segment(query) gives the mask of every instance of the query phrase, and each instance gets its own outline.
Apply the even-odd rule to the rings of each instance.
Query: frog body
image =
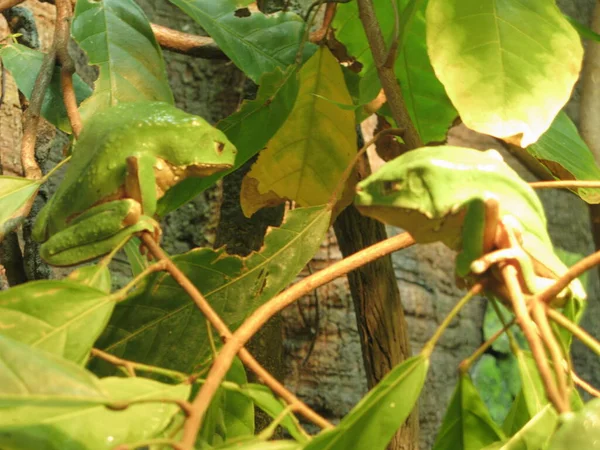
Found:
[[[158,200],[169,189],[187,177],[203,177],[231,168],[235,160],[236,150],[223,133],[208,124],[204,119],[184,112],[167,103],[157,102],[123,103],[96,114],[86,123],[79,139],[74,146],[71,160],[63,181],[52,198],[40,212],[34,228],[34,238],[41,243],[41,256],[53,265],[71,265],[105,254],[129,235],[145,230],[157,233],[159,229],[154,217]]]
[[[520,245],[528,257],[520,259],[520,263],[527,290],[531,293],[538,292],[565,272],[567,268],[554,252],[552,243],[547,231],[547,222],[541,202],[533,190],[503,160],[499,153],[493,150],[485,151],[448,146],[422,148],[408,152],[389,162],[378,171],[358,184],[355,204],[361,213],[406,230],[420,243],[440,241],[458,252],[456,263],[456,274],[460,278],[484,271],[475,262],[490,250],[484,248],[488,204],[492,201],[497,205],[499,220],[516,228],[521,241]],[[579,281],[575,279],[570,286],[571,292],[584,300],[585,293]]]

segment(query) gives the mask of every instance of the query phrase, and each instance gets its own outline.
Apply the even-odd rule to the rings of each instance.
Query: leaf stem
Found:
[[[515,324],[516,320],[513,318],[508,324],[504,325],[501,329],[497,331],[485,342],[470,356],[462,361],[459,365],[459,369],[461,373],[466,373],[474,362],[478,359],[493,345],[496,340],[506,332],[507,332],[509,328]]]
[[[421,354],[428,358],[430,357],[437,342],[451,322],[460,311],[472,298],[483,290],[483,283],[477,283],[459,300],[437,329],[433,336],[428,341],[422,349]]]

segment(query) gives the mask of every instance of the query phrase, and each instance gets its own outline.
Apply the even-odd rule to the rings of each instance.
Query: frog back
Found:
[[[500,154],[493,150],[483,151],[458,147],[445,146],[429,148],[430,154],[423,154],[429,160],[423,178],[429,190],[434,191],[433,210],[441,216],[447,214],[449,209],[467,205],[473,201],[483,201],[491,197],[498,200],[501,215],[511,214],[521,222],[523,228],[543,240],[549,242],[546,230],[547,224],[543,207],[536,193],[512,168],[505,163]],[[420,170],[418,160],[407,164],[414,164],[416,171]]]

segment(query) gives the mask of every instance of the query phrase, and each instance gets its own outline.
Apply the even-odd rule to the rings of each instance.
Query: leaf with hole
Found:
[[[88,56],[89,63],[99,67],[99,77],[95,82],[93,95],[81,105],[82,120],[86,120],[95,113],[121,102],[158,101],[173,103],[173,97],[167,78],[165,65],[160,47],[157,42],[148,20],[140,7],[132,0],[81,0],[76,3],[75,13],[72,25],[72,36]]]
[[[525,2],[499,2],[495,0],[429,0],[427,8],[427,45],[431,61],[436,73],[466,126],[478,132],[491,135],[525,147],[535,142],[551,125],[555,117],[569,99],[581,68],[583,49],[577,33],[561,13],[554,1],[536,0]]]
[[[4,65],[14,78],[20,91],[30,100],[34,85],[42,65],[45,54],[19,44],[11,44],[0,49],[0,57]],[[60,67],[55,67],[53,74],[42,104],[41,113],[45,119],[66,133],[70,133],[71,129],[62,97],[62,91],[60,79]],[[73,82],[77,103],[78,105],[92,94],[92,90],[76,73],[73,77]]]
[[[283,224],[279,227],[269,229],[263,246],[259,252],[255,252],[244,258],[228,255],[223,248],[218,250],[199,248],[173,258],[174,263],[189,277],[232,331],[255,309],[287,286],[317,251],[328,228],[332,212],[322,207],[298,208],[289,212]],[[189,297],[170,276],[161,273],[148,276],[144,284],[130,295],[128,300],[117,305],[108,327],[96,346],[127,359],[186,372],[196,372],[210,363],[212,356],[206,319]],[[113,369],[99,362],[93,362],[93,368],[98,373],[112,373]]]
[[[257,11],[249,14],[236,14],[237,2],[232,0],[169,0],[195,20],[215,41],[221,50],[250,78],[257,83],[263,74],[273,72],[276,68],[283,69],[295,62],[296,56],[304,35],[305,24],[295,13],[281,12],[267,15]],[[304,57],[308,57],[315,49],[314,44],[306,43],[304,47]]]

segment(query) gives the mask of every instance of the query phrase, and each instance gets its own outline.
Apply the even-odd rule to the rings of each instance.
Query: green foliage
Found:
[[[182,438],[188,405],[210,383],[203,378],[220,355],[221,337],[190,297],[198,297],[184,281],[189,280],[232,332],[241,327],[249,316],[286,289],[319,248],[337,210],[327,203],[335,191],[347,205],[355,189],[351,163],[356,152],[356,129],[384,85],[398,84],[407,112],[423,142],[442,142],[457,116],[471,128],[521,145],[557,179],[599,180],[600,168],[563,108],[580,73],[582,50],[579,35],[597,40],[597,35],[561,15],[553,0],[508,1],[478,0],[372,0],[385,48],[371,48],[356,1],[339,2],[327,48],[308,42],[307,22],[290,10],[264,14],[249,0],[169,0],[200,25],[230,60],[259,86],[257,95],[214,126],[174,108],[162,52],[146,16],[133,0],[77,0],[71,34],[100,73],[92,90],[76,75],[73,83],[84,125],[67,177],[41,216],[54,232],[73,226],[65,239],[68,249],[102,246],[101,252],[84,252],[62,262],[70,264],[111,252],[104,262],[76,269],[66,279],[29,282],[0,293],[0,447],[8,449],[57,449],[75,450],[167,446]],[[497,182],[505,165],[494,155],[437,146],[411,152],[360,185],[360,198],[371,195],[371,204],[356,202],[365,212],[386,221],[401,220],[418,241],[441,241],[460,252],[459,273],[469,286],[483,277],[493,282],[489,289],[506,301],[501,279],[474,269],[493,250],[522,250],[513,260],[521,273],[523,290],[535,295],[561,275],[578,259],[554,250],[546,231],[546,220],[536,195],[516,174]],[[413,410],[423,387],[435,336],[424,352],[397,365],[334,427],[310,437],[297,419],[297,405],[288,405],[267,386],[248,383],[243,364],[237,358],[211,399],[196,438],[196,448],[263,450],[383,450]],[[600,409],[596,400],[584,405],[575,389],[571,391],[571,413],[559,415],[548,399],[543,380],[523,334],[513,326],[514,343],[503,334],[466,375],[462,373],[434,445],[435,449],[529,449],[592,448],[600,439],[595,422]],[[259,154],[245,180],[240,203],[249,216],[262,207],[294,200],[281,226],[268,229],[262,248],[245,257],[229,255],[225,249],[198,248],[170,258],[175,267],[154,266],[140,250],[140,240],[133,235],[145,229],[159,234],[156,219],[178,208]],[[43,180],[0,176],[0,238],[17,227],[27,214]],[[29,100],[45,54],[11,43],[0,48],[0,59]],[[60,130],[71,131],[62,99],[60,66],[55,68],[40,114]],[[105,264],[122,245],[135,279],[125,289],[111,293],[111,275]],[[580,283],[572,281],[568,298],[557,299],[565,317],[577,324],[583,312]],[[489,197],[499,200],[502,223],[494,231],[493,248],[483,248],[489,220],[485,214]],[[504,325],[488,307],[483,336],[487,340]],[[274,422],[260,433],[254,427],[255,407],[267,413]],[[571,189],[587,203],[600,203],[597,187]],[[207,133],[193,136],[177,126],[185,115]],[[567,352],[574,336],[552,323],[556,339]],[[285,429],[291,439],[272,440],[277,425]],[[413,158],[421,161],[417,175],[403,161]],[[508,246],[501,242],[498,231],[515,233]],[[377,111],[395,125],[389,104]],[[391,193],[403,191],[408,195],[387,205]],[[184,147],[192,162],[172,156]],[[518,205],[517,228],[507,226]],[[434,180],[424,177],[434,165],[439,169]],[[155,119],[151,132],[135,128]],[[104,160],[89,157],[100,147]],[[230,158],[213,170],[225,151]],[[114,377],[118,369],[136,377]],[[475,193],[467,203],[459,192]],[[375,63],[383,53],[389,61]]]
[[[556,115],[568,100],[581,67],[583,51],[580,39],[553,1],[537,0],[525,4],[517,2],[497,2],[493,0],[430,0],[427,10],[427,46],[434,69],[465,124],[472,129],[500,138],[512,139],[524,147],[536,142],[541,134],[548,129]]]
[[[27,99],[31,99],[31,94],[42,64],[44,57],[43,53],[18,44],[11,44],[0,49],[0,58],[6,68],[13,76],[19,89]],[[62,98],[62,93],[60,85],[60,68],[56,67],[45,96],[41,111],[42,116],[52,124],[65,132],[70,132],[71,128],[67,118],[66,110]],[[78,75],[74,75],[73,80],[78,105],[92,94],[92,90]]]
[[[429,359],[422,355],[408,359],[389,372],[353,409],[340,423],[334,430],[322,432],[305,447],[306,450],[340,450],[352,448],[361,448],[384,449],[397,429],[403,424],[418,399],[426,377],[429,365]]]
[[[103,109],[121,102],[131,102],[151,100],[173,103],[173,97],[168,83],[165,65],[160,48],[157,43],[147,18],[139,6],[132,0],[83,0],[77,2],[72,27],[72,36],[86,53],[90,63],[98,67],[100,74],[94,85],[94,93],[80,108],[84,120]]]
[[[213,38],[226,55],[249,77],[257,83],[263,74],[273,72],[277,68],[282,69],[294,63],[302,41],[305,25],[298,15],[291,13],[278,13],[267,15],[256,11],[247,16],[238,17],[235,13],[238,3],[234,0],[224,0],[217,2],[210,0],[169,0],[175,5],[179,7],[203,27]],[[312,45],[305,44],[305,56],[309,55],[314,49]]]
[[[502,432],[490,416],[483,402],[468,375],[461,374],[435,443],[434,450],[450,450],[458,448],[465,449],[480,449],[504,437]]]

